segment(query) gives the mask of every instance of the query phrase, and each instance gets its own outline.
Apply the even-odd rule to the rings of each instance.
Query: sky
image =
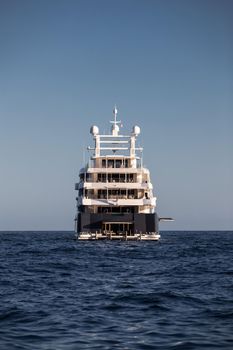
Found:
[[[84,147],[92,144],[90,126],[95,124],[104,132],[109,130],[113,106],[117,104],[120,118],[123,123],[122,132],[127,133],[136,124],[142,128],[138,143],[144,147],[144,164],[150,169],[159,216],[170,216],[175,218],[174,222],[160,224],[160,230],[233,230],[233,2],[229,0],[75,0],[39,0],[0,0],[0,230],[73,230],[76,207],[74,183],[78,181],[78,173],[83,164]]]

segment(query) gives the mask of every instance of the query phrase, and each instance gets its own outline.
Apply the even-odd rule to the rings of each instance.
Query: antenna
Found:
[[[118,112],[117,106],[115,105],[113,110],[114,120],[109,122],[115,125],[114,126],[114,127],[118,124],[122,123],[120,122],[122,121],[117,120],[117,116]]]
[[[119,128],[120,127],[116,124],[120,124],[121,122],[122,121],[118,121],[117,118],[118,111],[116,105],[115,106],[113,110],[114,117],[114,121],[111,121],[109,122],[113,124],[111,129],[113,137],[114,136],[118,136]]]
[[[113,111],[114,117],[114,121],[116,125],[116,120],[118,111],[116,105],[115,106]]]

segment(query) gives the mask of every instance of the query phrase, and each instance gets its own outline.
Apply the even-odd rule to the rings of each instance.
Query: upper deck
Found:
[[[119,123],[121,127],[121,121],[117,121],[117,111],[116,106],[113,111],[114,115],[114,121],[109,121],[112,125],[111,130],[111,134],[99,134],[99,128],[96,126],[92,126],[90,131],[93,136],[94,142],[94,147],[89,146],[87,149],[92,152],[90,159],[93,163],[88,166],[91,168],[103,168],[107,169],[111,168],[114,169],[131,168],[136,169],[142,166],[141,155],[142,150],[143,152],[143,147],[136,147],[136,138],[140,133],[140,129],[138,126],[134,126],[130,135],[123,135],[119,134],[120,130]]]

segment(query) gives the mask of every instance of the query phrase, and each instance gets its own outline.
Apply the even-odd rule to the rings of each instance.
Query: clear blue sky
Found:
[[[229,0],[124,0],[112,1],[92,0],[74,1],[0,0],[0,230],[72,230],[75,211],[75,197],[74,184],[77,180],[83,157],[82,147],[91,143],[89,128],[94,123],[103,130],[108,131],[113,105],[117,103],[125,132],[135,124],[141,125],[140,143],[144,146],[144,162],[150,168],[158,203],[158,211],[161,216],[173,216],[177,221],[161,225],[161,229],[216,230],[233,229],[233,1]]]

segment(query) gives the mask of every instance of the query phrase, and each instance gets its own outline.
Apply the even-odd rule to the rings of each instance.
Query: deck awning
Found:
[[[128,222],[130,221],[111,221],[105,222],[105,221],[101,223],[106,224],[133,224],[133,222],[132,221]]]

